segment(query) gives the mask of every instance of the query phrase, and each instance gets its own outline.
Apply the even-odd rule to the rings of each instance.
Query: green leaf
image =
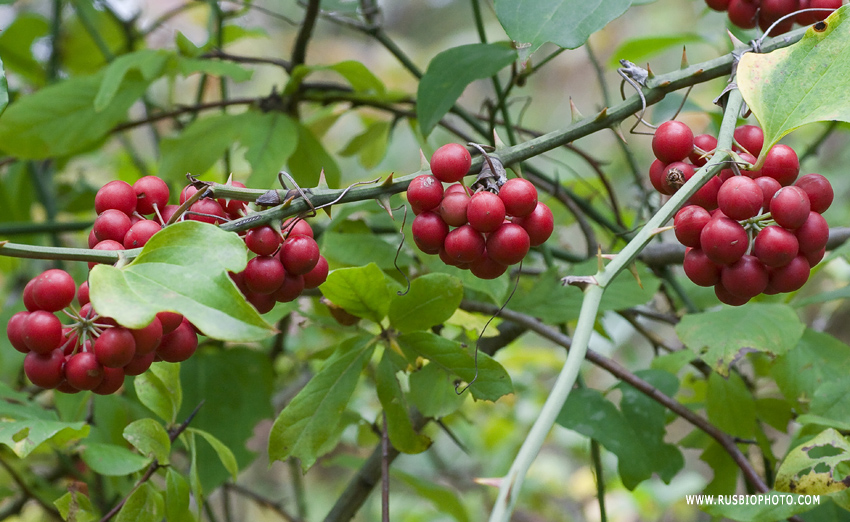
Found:
[[[811,26],[802,39],[794,45],[765,54],[747,53],[742,57],[737,69],[737,84],[747,105],[756,117],[765,135],[759,165],[770,148],[784,136],[802,125],[820,121],[850,121],[850,93],[846,88],[846,82],[850,72],[850,23],[846,22],[850,14],[850,7],[844,6],[831,14],[826,20],[825,30],[817,31]]]
[[[109,476],[124,476],[141,470],[148,466],[152,459],[137,454],[124,447],[111,444],[95,443],[86,443],[83,448],[81,455],[84,462],[96,473]]]
[[[380,323],[387,315],[393,292],[391,288],[394,284],[374,262],[362,267],[338,269],[330,273],[325,283],[320,286],[320,290],[325,297],[348,312],[353,315]]]
[[[0,423],[0,444],[4,444],[20,458],[24,458],[46,441],[52,440],[57,442],[83,438],[89,434],[89,426],[82,422],[67,423],[54,420],[26,419],[28,420],[5,420]]]
[[[206,335],[220,340],[235,341],[254,341],[269,337],[275,331],[245,299],[228,275],[228,271],[241,272],[247,264],[247,251],[243,241],[235,233],[224,231],[213,225],[192,221],[183,221],[170,226],[153,236],[141,253],[133,262],[120,269],[102,264],[94,267],[89,275],[90,300],[99,313],[113,318],[121,324],[131,328],[141,328],[150,323],[158,312],[167,311],[181,313]]]
[[[492,44],[470,44],[449,49],[438,54],[431,61],[418,86],[417,95],[416,112],[422,134],[427,136],[456,102],[466,88],[472,81],[493,76],[516,60],[518,53],[507,43],[494,43]]]
[[[827,334],[810,329],[806,329],[797,346],[775,360],[771,374],[784,396],[801,410],[806,411],[808,405],[824,384],[850,375],[850,348],[844,343]]]
[[[850,385],[850,377],[846,376],[839,379],[825,383],[817,389],[809,407],[809,414],[800,415],[796,420],[801,424],[817,424],[831,427],[841,430],[850,430],[850,396],[846,393]]]
[[[277,181],[277,174],[284,166],[296,148],[298,133],[297,124],[287,115],[276,111],[267,113],[262,113],[253,111],[246,114],[246,119],[240,138],[241,143],[247,147],[245,155],[246,159],[251,165],[251,174],[246,184],[253,187],[273,187]]]
[[[437,364],[428,364],[409,375],[409,382],[410,391],[409,396],[410,401],[425,417],[442,418],[458,410],[465,399],[465,395],[459,395],[455,392],[452,375]]]
[[[166,51],[158,50],[143,49],[138,51],[118,57],[106,67],[103,78],[94,100],[94,110],[99,113],[109,106],[119,90],[126,76],[132,71],[137,71],[145,82],[149,83],[163,74],[165,66],[171,54]]]
[[[302,188],[314,187],[318,185],[320,175],[323,170],[329,188],[337,188],[340,182],[341,174],[340,168],[311,130],[304,126],[299,124],[297,146],[294,152],[289,158],[288,164],[290,169],[290,173]]]
[[[47,35],[50,29],[48,21],[43,17],[35,13],[27,12],[19,12],[12,21],[0,34],[0,55],[9,71],[20,75],[29,82],[40,87],[46,82],[46,74],[44,68],[34,57],[32,51],[33,45],[36,40]]]
[[[740,307],[725,307],[718,311],[686,315],[676,327],[676,332],[683,343],[703,360],[723,376],[728,376],[730,365],[745,353],[753,351],[762,352],[773,355],[782,355],[795,346],[803,333],[805,327],[791,306],[780,304],[751,303]]]
[[[102,519],[97,513],[90,500],[87,496],[73,488],[69,488],[69,492],[53,502],[64,520],[79,522],[90,522]]]
[[[680,33],[678,34],[662,35],[631,38],[625,41],[612,53],[608,64],[610,68],[615,69],[621,66],[619,62],[620,59],[626,59],[635,63],[643,63],[649,58],[673,47],[679,49],[686,44],[705,41],[706,40],[696,33]]]
[[[651,477],[652,471],[651,464],[632,427],[626,420],[620,411],[597,390],[583,388],[572,390],[556,419],[559,425],[596,440],[618,457],[618,470],[624,485],[629,489],[633,489],[641,482]]]
[[[440,512],[445,513],[453,517],[457,522],[469,522],[470,518],[466,508],[460,499],[457,493],[454,489],[434,483],[411,474],[403,472],[396,468],[391,468],[391,477],[402,482],[413,490],[420,496],[430,501]]]
[[[246,448],[248,440],[255,436],[254,429],[261,420],[273,418],[274,410],[271,403],[274,379],[274,371],[267,354],[255,349],[238,347],[225,350],[200,348],[191,358],[180,365],[184,406],[178,415],[179,419],[186,419],[202,400],[203,404],[190,426],[209,432],[232,450],[240,470],[248,467],[257,457],[256,452]],[[227,480],[229,473],[220,463],[220,459],[210,446],[202,444],[197,448],[198,472],[202,487],[210,492]],[[220,386],[221,382],[228,382],[230,386]]]
[[[7,153],[22,159],[40,159],[58,156],[66,156],[91,148],[108,136],[114,126],[126,118],[127,110],[144,92],[148,83],[137,78],[126,78],[110,103],[100,111],[94,110],[94,100],[104,77],[103,73],[92,76],[70,78],[44,88],[31,95],[22,97],[10,105],[0,120],[0,148]]]
[[[149,482],[143,484],[132,493],[116,517],[116,522],[158,522],[162,519],[164,512],[164,505],[162,494],[155,489]]]
[[[166,481],[165,514],[167,522],[183,522],[190,519],[190,490],[189,485],[186,479],[172,467],[169,467],[166,473]]]
[[[719,428],[733,436],[748,439],[754,436],[756,428],[756,407],[754,399],[743,380],[737,373],[731,373],[725,378],[716,373],[709,375],[706,402],[706,412],[709,420]]]
[[[574,49],[584,44],[590,36],[624,13],[632,3],[628,0],[496,0],[495,5],[497,17],[510,38],[522,49],[522,59],[524,60],[546,42],[551,42],[563,48]]]
[[[223,466],[227,469],[234,481],[236,481],[238,476],[239,468],[233,452],[217,438],[211,434],[205,431],[196,428],[188,427],[187,430],[199,435],[205,439],[213,448]]]
[[[339,154],[345,157],[358,155],[360,163],[365,169],[372,169],[376,167],[385,156],[389,140],[389,134],[391,127],[391,123],[387,121],[378,121],[369,125],[364,132],[353,137]]]
[[[177,62],[177,68],[181,75],[187,76],[196,73],[202,73],[213,76],[220,77],[227,77],[236,82],[243,82],[248,80],[253,76],[253,71],[245,68],[238,64],[230,61],[194,58],[179,56]]]
[[[119,19],[103,9],[96,8],[94,3],[81,0],[73,0],[73,14],[63,20],[63,24],[59,33],[59,41],[58,45],[62,50],[60,57],[64,69],[74,75],[91,74],[103,68],[108,61],[98,44],[103,44],[111,55],[115,56],[125,51],[127,43],[127,34]],[[94,40],[93,34],[97,35],[98,41]]]
[[[283,460],[291,456],[298,458],[305,470],[312,466],[319,456],[320,449],[327,444],[346,407],[360,377],[361,373],[374,351],[375,339],[370,336],[357,336],[343,342],[325,363],[321,369],[284,409],[274,422],[269,439],[269,458],[273,460]]]
[[[165,421],[171,423],[175,423],[182,401],[182,391],[179,378],[180,364],[161,362],[152,364],[150,370],[135,378],[134,387],[141,403]]]
[[[386,350],[377,368],[376,381],[377,394],[386,415],[388,435],[393,446],[403,453],[414,454],[423,452],[430,446],[431,442],[427,436],[416,432],[413,428],[404,396],[396,375],[396,369]]]
[[[393,262],[397,251],[397,245],[390,244],[386,239],[370,233],[344,233],[325,231],[320,238],[322,255],[338,265],[349,266],[362,266],[370,263],[374,263],[383,270],[394,270]],[[413,260],[411,256],[403,250],[398,256],[398,266],[408,266],[412,264]],[[392,240],[397,241],[395,235]]]
[[[814,438],[796,447],[790,451],[778,469],[775,484],[775,488],[779,491],[801,494],[822,495],[847,489],[847,485],[840,480],[845,476],[837,468],[841,465],[846,467],[850,461],[850,445],[844,437],[837,431],[833,429],[827,429]]]
[[[161,142],[161,155],[157,175],[168,180],[183,180],[186,172],[201,176],[212,167],[235,142],[239,141],[244,127],[252,118],[250,111],[239,114],[217,114],[197,119],[184,128],[180,134],[174,137],[164,138]]]
[[[150,418],[145,418],[134,421],[124,429],[123,437],[138,450],[143,455],[157,459],[160,464],[165,465],[169,464],[169,459],[171,448],[171,443],[168,434],[160,423]]]
[[[726,449],[725,449],[712,439],[699,458],[711,467],[713,473],[712,481],[704,488],[704,493],[713,495],[730,494],[735,493],[740,470]]]
[[[442,323],[451,317],[460,304],[463,297],[463,286],[457,278],[444,274],[435,273],[422,276],[412,280],[409,293],[401,296],[395,296],[390,303],[389,310],[389,317],[391,325],[402,333],[406,333],[417,330],[424,330]]]
[[[458,376],[467,383],[471,382],[475,375],[475,360],[459,343],[439,336],[429,332],[412,332],[398,337],[398,343],[405,352],[409,360],[413,360],[418,356],[424,357],[444,370]],[[468,390],[475,399],[494,401],[503,396],[514,391],[510,377],[504,368],[497,362],[485,354],[478,352],[478,377]]]

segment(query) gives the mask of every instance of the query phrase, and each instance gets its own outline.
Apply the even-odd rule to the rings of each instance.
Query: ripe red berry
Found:
[[[123,244],[124,248],[129,249],[142,247],[147,244],[151,237],[162,230],[162,226],[154,220],[140,220],[131,226],[123,238]]]
[[[132,215],[136,208],[137,200],[136,193],[132,186],[123,181],[115,180],[104,185],[97,193],[95,197],[95,209],[97,214],[101,214],[108,209],[114,209],[122,212],[128,216]]]
[[[407,190],[407,197],[415,214],[418,214],[424,211],[433,210],[439,206],[443,197],[443,190],[442,183],[435,176],[429,175],[421,175],[414,178],[410,183]]]
[[[218,224],[226,220],[226,215],[220,204],[215,199],[205,198],[199,200],[190,206],[185,219],[198,221],[211,224]]]
[[[723,182],[719,176],[713,176],[699,189],[688,200],[688,204],[700,206],[709,211],[718,208],[718,194]]]
[[[485,248],[485,253],[478,259],[471,263],[470,270],[476,277],[487,280],[494,279],[500,276],[506,272],[507,266],[493,260],[487,253]]]
[[[761,209],[763,204],[763,194],[758,184],[753,180],[745,176],[735,176],[723,182],[718,193],[717,200],[719,209],[730,218],[737,220],[745,220],[757,215]]]
[[[106,329],[97,339],[94,345],[94,352],[97,360],[102,366],[112,368],[119,368],[129,363],[134,357],[136,350],[135,340],[133,334],[125,328],[119,327]]]
[[[109,395],[118,391],[124,382],[125,371],[121,368],[117,368],[103,367],[104,374],[101,383],[92,390],[94,394],[103,395]]]
[[[304,284],[304,288],[309,289],[317,288],[326,281],[329,269],[327,259],[320,255],[315,267],[307,273],[303,275]]]
[[[766,289],[768,282],[768,273],[765,267],[755,256],[749,255],[744,255],[736,262],[728,266],[723,267],[721,273],[721,284],[731,294],[740,298],[750,299],[760,294]]]
[[[98,362],[94,353],[90,352],[78,352],[67,359],[65,366],[65,378],[70,385],[79,390],[91,390],[97,387],[103,379],[104,373],[103,366]]]
[[[59,311],[70,305],[74,298],[76,291],[76,285],[73,279],[68,273],[63,270],[57,269],[49,269],[36,277],[32,287],[32,297],[39,309],[51,312]]]
[[[808,279],[810,272],[810,264],[804,255],[798,255],[793,260],[783,267],[775,268],[770,271],[769,282],[770,287],[779,292],[792,292],[800,289]]]
[[[156,176],[145,176],[136,181],[133,186],[136,197],[136,209],[140,214],[147,215],[155,213],[154,208],[162,209],[167,205],[170,194],[167,184],[160,178]]]
[[[259,294],[272,294],[280,287],[283,282],[285,274],[284,266],[277,257],[269,256],[258,256],[248,261],[247,265],[243,272],[244,282],[247,288],[252,292]]]
[[[743,125],[736,128],[733,135],[734,139],[741,147],[735,147],[736,151],[744,150],[756,158],[760,154],[763,146],[764,136],[762,129],[754,125]]]
[[[281,237],[278,231],[268,225],[264,225],[249,230],[245,236],[245,242],[248,249],[257,254],[268,256],[274,254],[281,244]]]
[[[770,207],[770,202],[777,191],[782,188],[778,181],[770,177],[765,176],[761,176],[754,179],[754,180],[761,190],[763,195],[762,207],[762,211],[767,212]]]
[[[486,247],[489,257],[499,264],[510,265],[520,262],[528,252],[530,247],[530,239],[528,234],[523,227],[513,223],[505,223],[489,235],[486,242]]]
[[[291,302],[300,296],[305,287],[305,276],[300,275],[286,274],[284,280],[280,286],[272,295],[275,301],[280,302]]]
[[[794,150],[787,146],[782,144],[777,144],[768,152],[761,170],[761,175],[771,177],[775,179],[783,186],[791,185],[796,179],[799,173],[800,166],[798,157]]]
[[[533,212],[537,205],[538,195],[536,188],[531,182],[521,178],[513,178],[506,181],[504,185],[501,187],[498,195],[504,204],[507,215],[517,217],[523,217]]]
[[[132,376],[140,375],[149,369],[156,356],[156,352],[153,351],[145,354],[136,354],[131,362],[124,366],[123,369],[124,374]]]
[[[181,362],[186,360],[193,355],[198,345],[198,340],[197,335],[189,322],[184,320],[174,331],[168,334],[164,335],[159,347],[157,348],[156,353],[163,361],[172,362]]]
[[[314,238],[313,230],[309,223],[305,219],[297,218],[289,218],[281,223],[281,231],[287,236],[302,235]]]
[[[685,123],[675,120],[671,120],[663,123],[657,128],[652,140],[652,148],[655,155],[659,160],[666,164],[682,161],[693,151],[694,141],[694,136],[692,131]]]
[[[786,265],[797,255],[799,248],[798,240],[793,233],[779,226],[771,225],[761,230],[756,237],[753,243],[753,254],[765,265],[769,267],[777,267]]]
[[[22,293],[22,300],[24,305],[28,311],[32,311],[39,310],[40,308],[33,298],[33,290],[35,283],[36,279],[33,278],[26,284]]]
[[[770,211],[773,218],[779,225],[792,230],[801,227],[808,217],[810,210],[810,203],[806,192],[802,189],[796,186],[785,186],[776,192],[770,203]]]
[[[460,181],[467,173],[471,166],[471,155],[465,147],[456,143],[449,143],[437,149],[432,156],[430,161],[431,171],[434,176],[442,182],[453,183]]]
[[[534,211],[526,217],[513,219],[513,223],[522,226],[528,234],[530,241],[530,246],[539,246],[546,242],[554,230],[554,217],[550,208],[542,202],[539,201]]]
[[[146,327],[130,330],[135,342],[135,356],[148,354],[156,350],[160,343],[163,336],[163,328],[162,323],[157,316]]]
[[[699,286],[708,287],[716,285],[720,280],[721,267],[710,260],[700,248],[691,248],[686,251],[683,263],[683,268],[685,273],[690,280]]]
[[[810,201],[812,211],[822,214],[829,208],[834,198],[834,191],[829,181],[823,175],[812,173],[801,177],[793,184],[804,190],[808,196]]]
[[[307,236],[290,236],[284,241],[280,251],[279,257],[287,273],[295,275],[302,275],[307,273],[315,267],[320,256],[319,248],[315,240]]]
[[[122,243],[125,236],[130,229],[132,224],[128,215],[118,210],[112,209],[107,209],[96,218],[93,227],[94,234],[98,241],[111,240]]]
[[[825,219],[819,213],[811,212],[806,220],[794,233],[799,243],[799,251],[805,255],[816,253],[825,248],[829,237],[829,227]]]
[[[752,29],[756,27],[757,23],[757,19],[758,3],[752,3],[748,0],[730,0],[727,10],[729,20],[735,25],[744,29]]]
[[[747,303],[750,299],[736,296],[730,293],[721,282],[714,286],[715,294],[720,301],[731,306],[741,306]]]
[[[717,139],[713,136],[709,134],[702,134],[694,137],[694,149],[688,156],[688,158],[692,164],[698,167],[705,165],[710,157],[712,152],[716,149],[717,143]],[[697,149],[704,151],[700,153]]]
[[[484,190],[473,195],[467,207],[467,219],[470,226],[479,232],[488,233],[497,229],[503,222],[506,215],[505,206],[500,197]]]
[[[660,194],[671,195],[668,191],[668,188],[665,182],[665,174],[666,164],[658,159],[655,159],[650,166],[649,171],[649,178],[652,185]]]
[[[704,226],[711,220],[711,216],[709,212],[703,208],[695,205],[689,205],[680,209],[674,217],[675,234],[680,243],[686,246],[693,247],[700,247],[700,234]]]
[[[94,246],[92,250],[104,250],[113,251],[124,250],[123,244],[119,242],[112,240],[106,239],[108,240],[101,241]],[[88,265],[89,269],[93,268],[98,263],[94,262],[89,262]]]
[[[701,229],[700,246],[710,260],[721,265],[731,264],[742,258],[748,247],[748,236],[746,231],[738,222],[726,217],[715,217]]]
[[[446,193],[441,202],[439,208],[439,213],[442,218],[449,226],[458,227],[468,223],[467,215],[470,197],[461,192]]]
[[[24,324],[30,313],[27,311],[22,311],[13,315],[9,320],[7,324],[7,336],[14,349],[22,353],[27,353],[31,350],[27,346],[24,340]]]
[[[692,165],[681,161],[677,161],[669,164],[664,169],[662,177],[662,186],[664,186],[667,194],[673,194],[680,188],[693,176],[695,172]]]
[[[57,349],[44,354],[33,352],[27,354],[24,361],[24,370],[27,377],[34,384],[43,388],[48,389],[56,388],[65,378],[63,369],[65,365],[65,357],[61,350]]]
[[[444,245],[447,255],[456,262],[461,263],[470,263],[476,260],[483,254],[485,246],[485,241],[481,233],[477,231],[470,225],[464,225],[449,232],[445,238]]]
[[[436,212],[427,211],[417,215],[412,224],[412,230],[414,241],[419,249],[426,254],[438,254],[443,245],[449,230],[448,226]]]
[[[37,310],[30,313],[26,320],[22,325],[23,340],[27,348],[31,351],[44,354],[49,353],[61,346],[63,338],[62,325],[59,320],[53,313],[41,310]]]
[[[156,314],[156,318],[160,320],[162,327],[163,334],[167,334],[172,332],[182,323],[184,318],[181,314],[173,312],[160,312]]]

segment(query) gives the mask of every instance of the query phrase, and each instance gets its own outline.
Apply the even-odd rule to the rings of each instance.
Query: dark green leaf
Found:
[[[126,49],[127,42],[126,33],[118,18],[103,10],[96,8],[93,2],[74,0],[73,5],[74,9],[71,16],[63,20],[62,29],[59,33],[59,46],[62,50],[60,57],[64,69],[75,75],[91,74],[101,69],[109,61],[99,45],[105,46],[108,54],[114,57]],[[96,34],[98,41],[91,35]]]
[[[247,265],[247,251],[243,241],[236,234],[224,231],[215,226],[195,221],[183,221],[170,226],[153,236],[136,260],[121,269],[105,265],[96,265],[89,275],[90,300],[99,313],[115,318],[122,325],[133,328],[143,327],[150,323],[158,312],[167,311],[181,313],[205,334],[216,339],[235,341],[249,341],[267,338],[275,331],[244,298],[228,275],[228,271],[239,272]]]
[[[351,314],[362,318],[366,318],[379,323],[386,317],[393,294],[391,286],[395,286],[391,281],[375,263],[361,267],[338,269],[330,273],[325,283],[321,285],[320,290],[325,297]]]
[[[335,161],[328,153],[322,144],[310,130],[302,125],[298,125],[298,144],[294,152],[289,158],[288,164],[290,169],[290,173],[299,184],[304,188],[317,186],[321,172],[324,172],[326,182],[330,188],[337,188],[340,182],[341,170]]]
[[[158,522],[162,519],[164,512],[164,505],[162,494],[153,487],[150,483],[146,482],[132,493],[116,517],[116,522]]]
[[[169,462],[169,457],[171,449],[171,443],[168,435],[161,423],[149,418],[136,420],[126,427],[123,433],[123,437],[138,450],[143,455],[157,459],[158,463],[166,466]]]
[[[385,156],[389,140],[389,132],[391,128],[390,122],[384,121],[377,121],[368,126],[364,132],[353,137],[345,147],[339,154],[344,157],[358,155],[360,163],[364,168],[369,169],[376,167]]]
[[[451,516],[458,522],[467,522],[470,520],[467,510],[454,489],[436,484],[432,482],[411,474],[403,472],[396,468],[392,468],[391,473],[391,477],[402,482],[412,489],[420,496],[430,501],[441,513],[445,513]]]
[[[273,187],[277,182],[277,174],[284,166],[296,148],[298,137],[298,131],[297,124],[288,116],[279,112],[264,113],[252,111],[246,114],[244,124],[240,138],[241,143],[247,147],[245,155],[246,159],[251,165],[251,174],[246,184],[252,187]]]
[[[765,136],[761,159],[780,138],[802,125],[820,121],[850,121],[850,92],[846,88],[846,81],[850,73],[850,23],[846,22],[850,14],[850,7],[845,6],[829,15],[825,29],[816,32],[811,26],[802,39],[794,45],[768,53],[748,53],[743,56],[737,68],[737,83],[745,101],[759,122]]]
[[[110,444],[94,443],[87,443],[83,448],[81,456],[84,462],[96,473],[109,476],[123,476],[139,471],[149,465],[152,459],[137,454],[124,447]]]
[[[801,424],[818,424],[846,431],[850,430],[850,396],[847,392],[850,387],[850,375],[839,379],[825,383],[817,389],[809,407],[809,414],[800,415],[796,420]]]
[[[273,460],[283,460],[291,456],[299,459],[304,470],[310,467],[320,455],[319,450],[326,446],[352,394],[360,377],[361,372],[371,357],[375,344],[375,339],[370,336],[358,336],[343,342],[330,358],[325,363],[322,368],[286,407],[276,419],[272,428],[269,441],[269,458]]]
[[[475,362],[473,357],[457,342],[449,340],[429,332],[412,332],[398,337],[398,342],[402,349],[408,352],[408,359],[413,360],[418,356],[426,358],[446,371],[456,375],[468,383],[475,377]],[[513,392],[513,386],[509,375],[500,364],[485,354],[478,352],[478,377],[468,390],[475,399],[494,401],[503,396]]]
[[[388,355],[386,350],[377,368],[376,383],[377,394],[386,415],[387,428],[390,441],[395,448],[404,453],[412,454],[419,453],[429,448],[431,442],[429,438],[415,431],[412,425],[407,405],[396,375],[396,369]]]
[[[590,35],[603,28],[611,21],[623,14],[630,6],[630,0],[496,0],[495,5],[497,17],[510,38],[522,48],[523,60],[546,42],[551,42],[561,47],[572,49],[579,47],[584,44]]]
[[[771,374],[784,396],[802,411],[806,411],[809,404],[824,384],[840,379],[850,374],[850,348],[844,343],[827,334],[807,328],[796,347],[776,359]]]
[[[389,317],[391,325],[402,333],[406,333],[416,330],[423,330],[444,322],[455,312],[463,297],[463,287],[460,280],[445,274],[427,274],[412,280],[409,292],[402,296],[393,296],[389,309]]]
[[[193,58],[180,56],[177,62],[177,67],[181,75],[189,75],[195,73],[202,73],[219,77],[227,77],[236,82],[244,82],[251,78],[253,71],[245,68],[238,64],[230,61]]]
[[[230,449],[214,436],[207,432],[196,428],[188,427],[187,430],[200,436],[206,440],[215,451],[220,461],[230,474],[233,480],[236,481],[238,476],[239,468],[234,455]]]
[[[716,373],[709,375],[706,402],[706,412],[710,421],[719,428],[733,436],[748,439],[754,436],[756,428],[756,407],[754,399],[740,375],[734,372],[725,378]]]
[[[349,266],[362,266],[373,262],[380,268],[386,270],[394,270],[393,262],[398,246],[391,244],[383,238],[372,234],[348,233],[343,233],[327,231],[321,235],[321,253],[329,260],[338,265]],[[409,254],[402,250],[398,259],[399,266],[409,266],[413,261]],[[393,241],[398,241],[397,236],[393,236]]]
[[[493,76],[516,60],[517,53],[510,45],[503,43],[473,44],[460,46],[441,52],[433,58],[419,84],[417,92],[416,112],[421,132],[427,136],[456,102],[466,88],[472,81]]]
[[[40,159],[57,156],[65,156],[82,151],[96,144],[106,137],[115,125],[124,120],[128,109],[145,91],[148,83],[137,78],[126,78],[110,103],[99,112],[94,110],[94,100],[104,75],[99,75],[71,78],[46,87],[11,104],[0,120],[0,148],[7,153],[25,159]]]
[[[188,360],[180,364],[184,406],[178,415],[178,419],[185,419],[203,401],[202,405],[190,426],[206,431],[213,435],[232,450],[240,469],[247,468],[258,456],[246,447],[247,441],[254,436],[254,429],[261,420],[272,418],[274,411],[271,404],[274,374],[272,366],[268,364],[268,356],[261,351],[239,347],[222,351],[217,349],[200,349]],[[208,444],[200,444],[197,448],[197,457],[199,464],[199,476],[204,489],[211,491],[227,480],[229,473],[221,464],[218,456]],[[221,382],[229,382],[231,386],[220,386]],[[228,418],[228,422],[220,421]]]
[[[132,71],[137,71],[145,82],[149,83],[163,74],[165,67],[170,55],[167,51],[144,49],[132,53],[120,56],[109,64],[106,68],[100,85],[94,100],[94,110],[99,113],[108,107],[118,92],[126,76]]]
[[[699,459],[708,464],[713,472],[713,477],[711,482],[704,488],[703,493],[713,495],[730,494],[735,493],[740,470],[726,449],[725,449],[711,438],[707,447]]]
[[[465,395],[459,395],[455,392],[452,375],[437,364],[428,364],[412,373],[409,378],[409,385],[410,389],[409,400],[419,411],[423,415],[427,417],[442,418],[458,410],[465,399]]]
[[[29,12],[19,12],[14,19],[0,34],[0,55],[5,63],[6,68],[10,71],[18,74],[34,85],[41,86],[45,83],[46,77],[44,67],[33,57],[32,48],[35,41],[49,33],[49,25],[47,20],[38,14]]]
[[[180,409],[182,401],[182,389],[180,383],[180,364],[161,362],[152,365],[149,371],[135,378],[134,385],[140,402],[165,421],[171,423],[176,422],[177,414]]]
[[[740,307],[725,307],[718,311],[686,315],[676,327],[676,332],[685,345],[723,376],[728,376],[731,363],[748,352],[754,351],[777,355],[782,355],[795,346],[803,333],[805,327],[791,307],[781,304],[750,303]]]
[[[231,146],[241,138],[244,125],[252,118],[250,111],[236,115],[218,114],[197,119],[182,130],[178,136],[163,139],[161,143],[161,154],[158,175],[167,180],[184,180],[186,172],[200,177],[215,164]]]
[[[182,522],[186,520],[191,516],[189,511],[190,503],[190,490],[189,485],[186,479],[171,466],[166,473],[166,482],[165,513],[167,522]]]

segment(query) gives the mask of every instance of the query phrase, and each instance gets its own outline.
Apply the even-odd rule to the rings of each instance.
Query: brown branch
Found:
[[[195,105],[187,106],[182,106],[170,111],[160,112],[140,120],[131,121],[118,125],[112,129],[112,133],[128,130],[158,121],[166,119],[174,118],[183,114],[194,113],[209,109],[219,108],[237,105],[250,105],[262,100],[257,98],[235,98],[233,99],[212,102],[200,103]]]
[[[292,69],[292,65],[289,61],[278,59],[235,55],[228,53],[216,48],[201,56],[201,58],[217,58],[238,63],[272,65],[283,68],[284,70],[289,71]]]
[[[287,72],[291,72],[294,67],[305,63],[307,47],[320,11],[320,0],[308,0],[305,14],[293,48],[290,68]]]
[[[735,439],[721,430],[674,399],[664,394],[647,382],[641,379],[617,362],[588,348],[586,359],[592,363],[604,369],[622,381],[632,386],[701,430],[717,441],[729,454],[742,471],[746,479],[757,492],[767,492],[769,488],[737,446]],[[509,309],[502,309],[500,315],[503,319],[515,322],[560,346],[569,349],[571,345],[571,339],[557,330],[546,325],[535,318]],[[464,310],[492,315],[499,309],[493,305],[463,300],[460,307]]]

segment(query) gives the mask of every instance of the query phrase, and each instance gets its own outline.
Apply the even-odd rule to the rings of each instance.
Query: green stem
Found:
[[[595,439],[591,439],[591,454],[596,476],[597,496],[600,513],[600,522],[607,522],[607,518],[605,504],[605,488],[603,470],[601,458],[600,443]]]
[[[606,288],[616,275],[635,260],[640,252],[649,242],[656,233],[675,213],[683,203],[720,169],[721,165],[730,155],[722,150],[731,150],[732,136],[743,101],[739,91],[733,90],[729,95],[718,138],[718,152],[659,210],[612,261],[594,276],[594,283],[586,286],[576,329],[566,361],[546,401],[507,474],[501,480],[497,499],[490,517],[490,522],[508,522],[517,500],[526,474],[535,459],[575,383],[581,364],[587,352],[589,341],[595,325],[602,296]]]

